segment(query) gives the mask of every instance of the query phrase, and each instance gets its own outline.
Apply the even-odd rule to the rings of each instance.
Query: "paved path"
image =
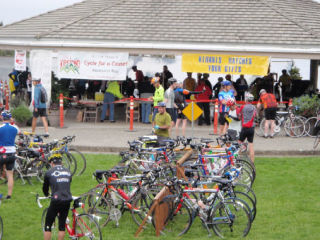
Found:
[[[129,125],[124,122],[108,123],[110,122],[98,123],[81,123],[67,120],[65,129],[49,127],[50,136],[49,140],[62,138],[63,136],[72,135],[76,135],[76,139],[73,145],[77,147],[82,151],[95,152],[118,152],[128,148],[127,142],[136,139],[140,136],[151,134],[151,124],[134,123],[134,132],[129,132]],[[271,139],[266,139],[256,136],[255,137],[254,142],[257,155],[271,155],[275,156],[294,155],[320,155],[320,151],[314,152],[312,151],[313,139],[308,137],[298,138],[293,138],[282,136]],[[194,131],[194,137],[216,138],[208,133],[213,133],[213,126],[195,126]],[[192,136],[191,126],[188,126],[187,131],[187,136]],[[43,127],[37,127],[37,133],[44,133]],[[29,131],[30,131],[30,128],[22,128]]]

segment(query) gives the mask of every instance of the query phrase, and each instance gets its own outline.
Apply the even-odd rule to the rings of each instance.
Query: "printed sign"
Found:
[[[182,54],[182,71],[185,72],[213,73],[220,74],[231,74],[238,75],[242,74],[249,75],[257,75],[262,76],[267,75],[268,70],[269,66],[269,57],[261,56],[247,56],[225,55],[220,55],[198,54]]]
[[[20,71],[26,71],[26,51],[24,50],[15,50],[15,62],[14,66],[15,70]]]
[[[84,79],[97,80],[125,80],[126,78],[129,53],[106,53],[84,52],[70,52],[62,51],[58,53],[58,77],[61,78]]]
[[[194,121],[198,119],[201,115],[203,113],[202,109],[196,104],[197,103],[191,102],[188,106],[184,108],[182,112],[190,121]],[[192,104],[193,106],[193,111],[192,108]]]

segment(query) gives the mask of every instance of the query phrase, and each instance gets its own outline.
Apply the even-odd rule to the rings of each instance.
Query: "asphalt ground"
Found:
[[[121,122],[111,123],[107,121],[95,123],[93,122],[77,122],[73,120],[66,120],[64,128],[49,127],[50,138],[44,141],[50,141],[56,139],[60,139],[65,136],[72,135],[76,136],[75,141],[71,144],[81,151],[97,153],[117,153],[120,151],[128,149],[128,142],[138,138],[138,137],[151,134],[152,127],[151,124],[145,124],[134,122],[133,132],[129,130],[129,123]],[[316,152],[312,150],[314,139],[309,137],[293,138],[285,136],[282,133],[281,135],[271,139],[271,138],[266,139],[256,135],[254,139],[254,146],[256,155],[265,156],[295,156],[320,155],[320,146]],[[217,136],[213,134],[213,125],[209,126],[203,125],[202,127],[195,124],[193,132],[189,122],[186,131],[186,136],[190,136],[215,139]],[[37,126],[36,133],[44,133],[43,127]],[[30,127],[22,128],[22,130],[31,131]],[[174,130],[171,136],[175,137]]]

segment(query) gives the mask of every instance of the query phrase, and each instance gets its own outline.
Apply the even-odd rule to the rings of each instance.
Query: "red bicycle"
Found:
[[[79,214],[76,209],[80,207],[84,209],[84,204],[79,201],[81,200],[77,197],[73,197],[73,207],[71,208],[72,214],[72,220],[70,221],[68,216],[65,224],[66,228],[68,234],[71,239],[81,239],[79,238],[88,239],[97,239],[102,240],[102,235],[98,224],[91,215],[87,214]],[[57,240],[58,234],[58,223],[56,218],[52,228],[52,238]],[[47,214],[48,208],[45,208],[42,214],[42,218],[41,222],[43,231],[44,231],[45,219]],[[52,197],[40,197],[37,194],[36,199],[39,207],[42,208],[40,200],[46,199],[50,199]]]

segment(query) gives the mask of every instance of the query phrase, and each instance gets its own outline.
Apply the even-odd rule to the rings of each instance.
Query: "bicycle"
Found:
[[[102,240],[102,236],[100,228],[98,224],[95,220],[91,215],[85,213],[79,214],[76,209],[80,207],[84,209],[84,204],[80,202],[80,198],[76,197],[72,197],[73,199],[73,205],[71,209],[72,214],[72,218],[71,223],[69,217],[67,217],[65,225],[68,234],[71,239],[81,239],[79,238],[87,239],[98,239]],[[57,239],[58,234],[58,230],[57,225],[58,227],[57,219],[55,219],[52,228],[52,238]],[[45,226],[45,219],[47,214],[48,208],[43,210],[41,222],[43,231]],[[43,208],[39,200],[50,199],[52,197],[40,197],[37,193],[36,197],[36,201],[39,207],[39,208]]]
[[[275,136],[279,134],[281,132],[281,128],[284,128],[286,135],[290,137],[300,137],[304,135],[305,131],[305,125],[304,121],[300,116],[296,116],[293,112],[293,108],[291,107],[286,111],[277,111],[276,113],[276,117],[274,123],[275,125],[274,130],[274,134]],[[265,124],[266,119],[264,118],[263,118],[260,123],[259,127],[255,133],[259,136],[264,136]]]
[[[166,204],[169,211],[162,230],[162,233],[169,232],[176,232],[177,230],[179,236],[187,233],[193,223],[196,216],[199,216],[203,226],[205,227],[210,237],[210,229],[212,228],[215,234],[220,237],[245,237],[250,231],[252,220],[252,216],[249,207],[243,200],[233,197],[225,198],[218,187],[214,189],[198,188],[191,188],[189,182],[178,180],[173,180],[172,182],[166,184],[174,195],[169,195],[163,198],[160,204]],[[229,182],[228,180],[220,179],[216,179],[217,182],[221,184],[225,184]],[[194,196],[201,193],[202,197],[200,200],[191,198],[191,195]],[[205,198],[205,194],[209,194],[209,197]],[[184,185],[184,190],[182,187]]]

